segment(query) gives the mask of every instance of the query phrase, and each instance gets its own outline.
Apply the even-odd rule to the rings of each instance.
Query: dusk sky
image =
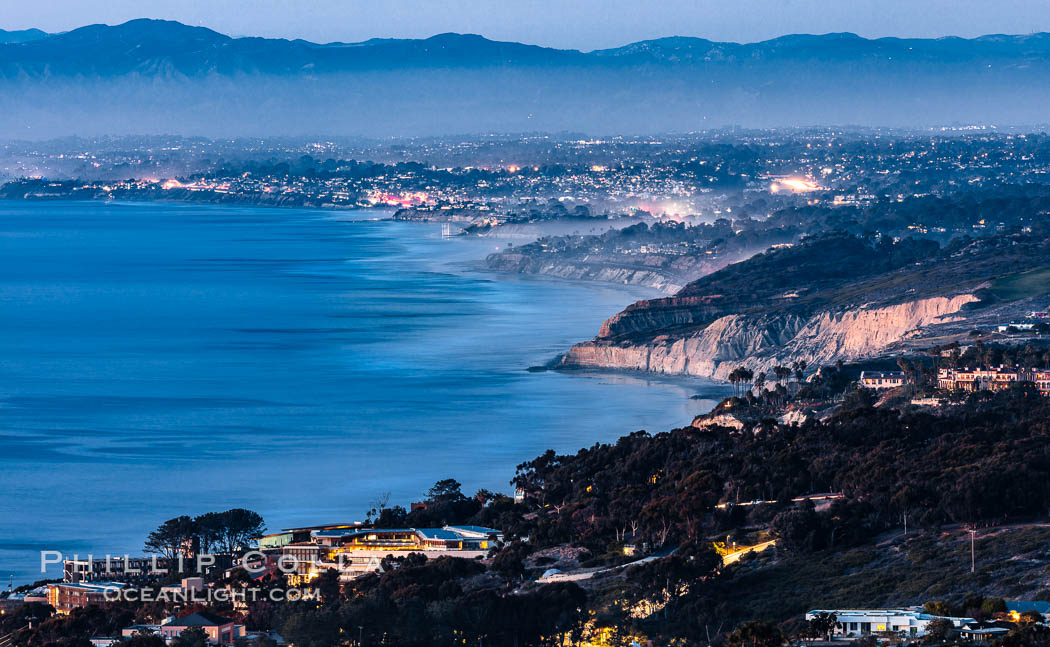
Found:
[[[303,38],[314,41],[359,41],[374,37],[422,37],[449,31],[479,33],[490,38],[585,50],[616,46],[634,41],[670,35],[698,36],[718,40],[749,42],[791,33],[855,32],[863,36],[974,36],[989,33],[1022,34],[1050,30],[1050,4],[1045,0],[779,0],[666,0],[658,3],[635,0],[520,0],[513,2],[490,0],[193,0],[49,0],[45,2],[1,0],[0,27],[12,29],[35,27],[54,32],[100,22],[113,24],[140,17],[165,18],[205,26],[233,35]]]

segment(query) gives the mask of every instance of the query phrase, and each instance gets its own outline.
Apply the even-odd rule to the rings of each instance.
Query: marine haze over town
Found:
[[[856,18],[856,33],[792,34],[740,43],[678,35],[599,49],[537,46],[524,20],[519,43],[455,33],[369,40],[351,43],[237,36],[175,20],[133,19],[66,28],[57,4],[39,29],[0,29],[0,428],[0,571],[11,576],[0,596],[0,647],[399,646],[941,646],[1037,647],[1050,644],[1050,152],[1044,108],[1050,86],[1050,33],[981,35],[980,20],[1050,22],[1046,7],[1016,2],[993,15],[975,9],[962,38],[946,37],[931,14],[886,39],[884,18]],[[666,19],[692,25],[701,6],[624,10],[613,2],[606,18],[609,33],[638,33]],[[452,4],[465,23],[507,28],[535,4],[500,15]],[[237,17],[192,3],[156,13],[205,23]],[[761,33],[764,24],[741,9],[713,9],[710,17]],[[850,14],[805,1],[796,10],[821,24]],[[280,32],[279,12],[260,8],[247,22]],[[605,42],[592,24],[580,31],[585,42]],[[548,23],[573,9],[549,5]],[[886,1],[889,13],[921,8]]]

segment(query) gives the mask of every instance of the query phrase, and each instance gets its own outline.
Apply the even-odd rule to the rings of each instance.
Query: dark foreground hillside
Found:
[[[810,608],[897,606],[930,603],[968,615],[980,614],[986,599],[1049,599],[1050,401],[1023,384],[1005,392],[978,394],[937,414],[870,407],[870,398],[848,397],[833,417],[796,426],[757,421],[740,430],[690,427],[652,435],[642,431],[565,456],[549,452],[521,465],[514,480],[524,496],[522,503],[487,491],[468,498],[451,478],[436,484],[421,507],[379,506],[368,515],[380,527],[439,527],[446,523],[501,527],[509,541],[486,559],[426,558],[416,554],[383,560],[383,570],[340,585],[334,569],[312,581],[322,599],[278,604],[260,599],[238,609],[217,602],[210,609],[259,630],[275,629],[299,647],[368,644],[420,646],[476,644],[497,645],[627,644],[637,639],[680,645],[739,645],[745,632],[765,631],[769,647],[812,634],[800,617]],[[181,611],[162,604],[91,607],[52,618],[49,606],[33,602],[0,617],[0,631],[14,632],[15,644],[34,647],[87,647],[86,638]],[[212,584],[234,590],[252,586],[284,591],[290,585],[278,575],[254,581],[236,570]],[[766,549],[724,562],[720,553],[757,545]],[[1031,644],[1021,628],[1005,644]],[[974,572],[970,573],[970,529],[975,529]],[[133,645],[160,647],[145,636]]]

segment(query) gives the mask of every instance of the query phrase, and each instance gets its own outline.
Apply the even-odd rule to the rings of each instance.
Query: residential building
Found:
[[[970,642],[981,643],[986,643],[1001,638],[1010,632],[1010,628],[1004,626],[1000,623],[995,622],[989,623],[974,622],[965,624],[959,631],[959,635],[960,639]]]
[[[1008,324],[1001,324],[997,326],[997,332],[1004,333],[1011,332],[1010,328],[1019,331],[1031,331],[1035,328],[1036,322],[1012,322]]]
[[[91,606],[104,606],[112,603],[119,595],[120,591],[124,589],[127,584],[116,582],[93,582],[71,583],[62,582],[48,585],[47,601],[58,613],[67,614],[76,608]]]
[[[166,570],[168,566],[168,559],[159,557],[116,557],[96,558],[89,556],[88,559],[67,559],[63,561],[63,581],[71,583],[80,582],[111,581],[142,581],[148,579],[158,570]]]
[[[806,620],[812,620],[818,613],[833,613],[836,617],[836,626],[832,637],[851,639],[867,635],[878,634],[906,637],[920,637],[925,635],[928,624],[935,620],[949,620],[957,629],[976,621],[972,618],[937,616],[925,613],[918,609],[865,609],[831,610],[810,610],[806,615]]]
[[[942,389],[952,391],[956,390],[970,392],[985,390],[997,391],[1004,390],[1017,383],[1024,382],[1032,382],[1043,396],[1050,396],[1050,370],[1024,369],[1000,366],[996,368],[978,369],[972,370],[942,369],[938,370],[938,386]]]
[[[906,383],[906,378],[904,373],[900,371],[862,371],[860,377],[860,384],[866,388],[879,389],[887,389],[900,387]]]
[[[1041,395],[1050,397],[1050,370],[1034,370],[1030,372],[1030,380],[1034,383]]]
[[[206,611],[197,611],[181,618],[176,619],[169,623],[160,626],[159,635],[167,640],[173,639],[188,629],[197,628],[203,629],[207,635],[210,643],[215,645],[232,644],[237,636],[234,621]]]

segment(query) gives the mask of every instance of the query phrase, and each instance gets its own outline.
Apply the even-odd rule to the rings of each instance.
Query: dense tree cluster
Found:
[[[260,536],[266,528],[261,516],[250,510],[235,508],[222,512],[209,512],[196,517],[182,516],[167,520],[156,529],[150,533],[146,541],[144,551],[159,554],[169,559],[183,551],[208,553],[214,551],[230,553],[250,546],[252,541]]]
[[[580,633],[586,616],[587,594],[573,583],[553,584],[526,593],[508,593],[499,579],[486,581],[486,568],[478,562],[448,557],[428,561],[420,557],[408,557],[394,569],[353,580],[340,596],[318,602],[302,602],[288,605],[283,609],[280,624],[283,636],[300,647],[328,647],[361,638],[364,644],[386,644],[410,647],[472,644],[499,645],[561,645],[563,637]]]
[[[770,519],[789,545],[804,551],[849,544],[908,518],[913,524],[994,523],[1012,517],[1046,515],[1050,494],[1050,404],[1025,385],[997,395],[986,394],[950,416],[867,407],[845,410],[826,422],[810,421],[800,426],[760,426],[748,431],[682,429],[655,435],[637,431],[611,445],[596,445],[569,457],[547,453],[520,466],[514,481],[543,512],[532,521],[529,531],[536,546],[568,542],[602,550],[615,538],[627,535],[656,546],[670,545],[745,524],[749,515],[777,515]],[[788,505],[792,497],[831,491],[846,495],[823,513]],[[742,507],[715,510],[716,502],[745,502],[756,499],[786,502],[748,512]]]
[[[454,479],[439,481],[410,513],[379,499],[369,515],[378,520],[420,526],[460,523],[500,526],[509,540],[487,560],[428,559],[416,554],[383,560],[383,570],[342,584],[333,570],[313,581],[321,599],[282,604],[254,601],[238,619],[254,629],[274,629],[301,647],[363,644],[414,645],[553,645],[602,632],[615,643],[638,635],[693,644],[776,647],[789,635],[816,637],[828,631],[812,623],[778,624],[798,615],[797,603],[767,601],[758,615],[746,600],[765,581],[761,572],[726,568],[711,546],[713,537],[753,544],[757,527],[777,539],[777,560],[821,560],[828,556],[866,550],[875,535],[908,521],[913,528],[981,524],[1046,517],[1050,492],[1050,402],[1023,385],[1005,392],[983,394],[941,415],[849,405],[827,420],[789,426],[766,422],[744,430],[685,428],[655,435],[640,432],[566,456],[548,452],[519,466],[514,482],[525,494],[524,504],[484,491],[468,498]],[[80,637],[110,633],[157,610],[119,606],[79,610],[67,617],[51,617],[51,607],[26,605],[3,625],[17,630],[34,613],[37,626],[22,632],[29,647],[82,647]],[[623,555],[630,545],[651,559],[598,574],[582,588],[571,582],[536,584],[545,562],[536,559],[536,551],[561,550],[567,545],[590,552],[592,565],[616,566],[638,558]],[[930,612],[988,618],[1002,611],[1001,599],[973,595],[932,604]],[[842,492],[844,497],[818,509],[810,502],[790,499],[817,492]],[[1009,640],[1039,639],[1030,628],[1021,627]],[[150,636],[129,644],[152,647]],[[917,560],[924,549],[917,544],[909,550]],[[180,529],[186,520],[165,523]],[[752,507],[734,504],[762,500]]]

